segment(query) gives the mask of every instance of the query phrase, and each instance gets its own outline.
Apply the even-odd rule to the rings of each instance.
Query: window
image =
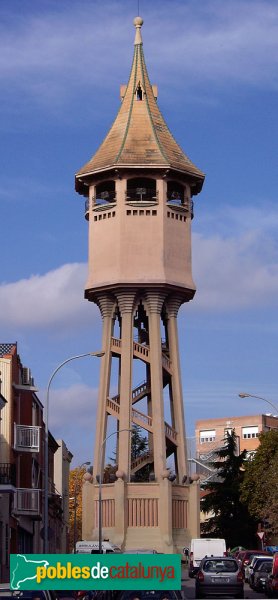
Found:
[[[205,431],[200,431],[199,435],[200,437],[200,444],[211,442],[215,441],[215,437],[216,433],[215,430],[203,430]]]
[[[107,204],[112,203],[116,201],[115,182],[113,181],[106,181],[96,186],[95,204],[98,206]]]
[[[247,427],[242,427],[242,438],[245,439],[257,438],[259,433],[258,428],[258,426],[251,426]]]
[[[136,178],[132,179],[128,179],[127,183],[126,200],[134,202],[154,202],[157,200],[156,181],[157,180],[145,178]]]
[[[179,183],[175,181],[169,181],[167,184],[167,202],[177,206],[183,205],[184,203],[184,187]]]

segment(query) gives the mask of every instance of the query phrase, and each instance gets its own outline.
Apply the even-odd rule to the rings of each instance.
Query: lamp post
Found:
[[[278,408],[269,400],[263,397],[258,396],[253,394],[240,392],[238,395],[241,398],[248,398],[246,397],[254,398],[262,400],[266,402],[274,409],[276,414],[278,414]]]
[[[104,351],[99,351],[95,352],[90,352],[74,356],[67,359],[60,363],[57,367],[53,372],[48,382],[47,389],[46,401],[45,410],[45,432],[44,455],[44,553],[47,554],[49,549],[49,517],[48,512],[49,508],[48,489],[48,452],[49,420],[49,399],[51,382],[58,371],[67,363],[77,359],[89,356],[96,357],[101,357],[104,355]]]
[[[104,439],[101,445],[100,452],[100,465],[98,478],[99,488],[99,509],[98,513],[99,521],[99,552],[101,555],[102,551],[102,459],[103,447],[105,443],[108,439],[114,435],[119,434],[125,431],[128,432],[132,432],[132,429],[124,428],[111,433]]]
[[[74,487],[74,524],[73,545],[73,552],[76,553],[77,530],[77,482],[79,473],[84,466],[88,466],[92,463],[89,461],[85,462],[84,462],[78,467],[77,468],[75,476]]]

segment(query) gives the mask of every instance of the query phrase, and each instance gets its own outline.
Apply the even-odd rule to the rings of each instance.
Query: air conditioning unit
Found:
[[[29,368],[25,367],[23,367],[22,370],[22,384],[25,385],[30,385],[31,376],[31,372]]]

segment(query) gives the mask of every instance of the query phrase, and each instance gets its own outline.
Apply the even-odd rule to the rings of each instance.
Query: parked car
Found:
[[[255,568],[253,572],[253,576],[252,589],[253,589],[258,592],[261,591],[265,591],[266,582],[268,578],[268,575],[271,573],[272,569],[272,563],[273,563],[272,559],[270,560],[263,559],[262,561],[257,561]]]
[[[272,556],[268,556],[262,555],[258,554],[253,556],[250,561],[250,563],[246,565],[245,570],[245,580],[252,588],[253,578],[253,571],[256,565],[257,561],[266,559],[268,560],[272,560]]]
[[[243,575],[237,560],[232,557],[207,557],[201,560],[198,572],[196,576],[195,589],[195,594],[196,598],[204,598],[208,595],[218,596],[222,597],[228,595],[238,598],[244,598],[244,582]]]
[[[259,556],[259,554],[252,556],[250,563],[245,567],[245,574],[244,576],[245,582],[250,583],[251,574],[253,571],[254,564]]]
[[[253,589],[254,585],[254,577],[260,566],[263,562],[269,562],[270,564],[270,568],[269,572],[271,571],[273,562],[273,558],[270,556],[260,556],[253,558],[249,566],[249,572],[250,572],[248,581],[251,588]],[[248,565],[245,570],[245,574],[248,567]],[[252,564],[252,568],[251,570],[251,566]]]
[[[246,566],[250,564],[251,561],[253,556],[257,555],[266,556],[271,556],[273,555],[269,552],[262,550],[257,550],[259,549],[255,550],[247,550],[239,552],[237,556],[237,560],[240,562],[241,568],[243,575],[245,575],[245,570]]]
[[[278,598],[278,553],[275,553],[273,557],[273,564],[271,573],[269,574],[265,584],[265,593],[268,598]]]

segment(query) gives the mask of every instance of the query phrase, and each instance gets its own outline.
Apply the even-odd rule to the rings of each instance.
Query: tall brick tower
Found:
[[[164,552],[177,552],[194,536],[198,535],[198,485],[189,483],[187,463],[182,388],[178,344],[177,316],[180,306],[194,297],[195,289],[191,269],[191,220],[193,216],[192,197],[200,192],[205,176],[184,153],[171,134],[157,105],[157,88],[150,83],[144,57],[141,33],[142,19],[136,16],[134,23],[136,30],[133,61],[128,85],[121,87],[121,106],[112,127],[96,153],[76,174],[76,191],[86,197],[86,217],[89,223],[89,270],[84,297],[98,305],[103,321],[102,349],[106,351],[102,359],[95,438],[94,478],[83,487],[83,539],[98,539],[98,484],[95,476],[104,468],[106,438],[115,430],[117,473],[116,481],[102,484],[103,535],[126,549],[148,547]],[[129,431],[135,424],[148,441],[143,451],[136,452]]]

